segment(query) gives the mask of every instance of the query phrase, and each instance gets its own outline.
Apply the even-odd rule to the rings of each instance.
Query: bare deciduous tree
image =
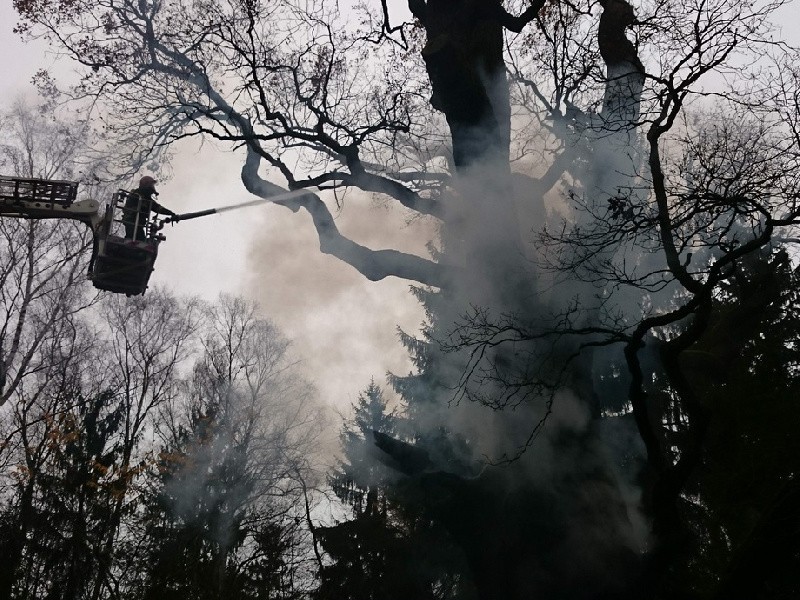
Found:
[[[0,243],[2,247],[2,263],[0,267],[0,298],[3,314],[3,323],[0,329],[0,407],[9,399],[26,375],[37,370],[36,353],[45,340],[59,325],[59,321],[80,310],[93,301],[82,281],[89,233],[85,227],[67,222],[43,222],[3,219],[0,223]],[[0,167],[5,172],[21,177],[70,178],[80,158],[80,148],[76,146],[84,128],[81,122],[60,121],[53,117],[46,117],[47,104],[28,106],[18,101],[10,111],[2,116],[3,136],[0,146]]]
[[[166,535],[155,536],[148,595],[155,597],[182,581],[207,581],[213,597],[245,594],[261,580],[261,593],[299,595],[313,583],[314,563],[303,523],[305,483],[313,478],[313,460],[324,420],[311,388],[298,374],[286,340],[272,323],[258,316],[256,305],[235,297],[221,296],[218,302],[204,307],[204,323],[199,336],[203,348],[183,392],[164,407],[157,425],[164,445],[160,461],[163,484],[160,494]],[[175,556],[175,545],[189,547]],[[260,566],[262,560],[275,562]]]

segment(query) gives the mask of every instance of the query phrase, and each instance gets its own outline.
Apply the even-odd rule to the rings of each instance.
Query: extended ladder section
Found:
[[[93,227],[99,220],[99,204],[92,200],[76,201],[78,184],[74,182],[0,176],[0,216],[41,219],[54,218],[68,218],[82,221]]]
[[[34,202],[41,208],[51,208],[54,206],[67,207],[76,201],[78,182],[22,178],[0,176],[0,198],[10,204],[16,201]]]

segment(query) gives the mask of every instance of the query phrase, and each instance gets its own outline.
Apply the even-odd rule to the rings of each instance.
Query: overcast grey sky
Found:
[[[151,284],[167,286],[180,293],[195,294],[211,299],[221,292],[240,293],[259,302],[266,316],[270,316],[292,340],[310,378],[319,388],[324,401],[343,407],[352,402],[373,376],[381,384],[386,370],[403,373],[412,368],[404,350],[396,340],[396,326],[415,332],[424,316],[420,307],[408,293],[408,283],[392,278],[377,283],[367,281],[347,265],[321,253],[307,213],[296,214],[275,205],[236,211],[180,224],[165,231],[168,240],[162,247]],[[160,184],[160,200],[178,213],[251,200],[238,179],[242,157],[206,146],[200,151],[194,143],[184,143],[176,154],[171,180]],[[344,233],[373,248],[388,247],[424,254],[424,241],[432,236],[432,223],[422,221],[406,226],[405,215],[375,204],[366,194],[350,194],[337,223]],[[32,93],[28,81],[38,68],[53,68],[55,59],[40,42],[22,43],[11,31],[17,18],[9,1],[0,3],[0,88],[2,106],[8,106],[18,94]],[[781,20],[785,37],[800,41],[800,1],[794,1],[782,9]],[[67,77],[70,67],[60,66],[55,71]]]

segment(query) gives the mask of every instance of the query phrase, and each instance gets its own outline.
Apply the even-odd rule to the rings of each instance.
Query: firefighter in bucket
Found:
[[[127,196],[123,210],[123,220],[125,228],[125,237],[138,241],[146,241],[146,228],[150,218],[151,211],[171,217],[176,220],[177,215],[171,210],[159,204],[154,198],[158,193],[155,186],[157,181],[151,176],[145,176],[140,179],[138,188],[130,192]]]

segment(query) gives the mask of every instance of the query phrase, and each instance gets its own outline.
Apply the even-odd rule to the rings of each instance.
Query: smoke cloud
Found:
[[[260,230],[247,255],[246,293],[258,301],[267,315],[293,340],[295,355],[302,357],[302,370],[315,384],[326,403],[342,408],[347,407],[368,384],[372,377],[381,382],[386,372],[407,373],[412,367],[406,351],[398,342],[397,327],[412,333],[417,331],[424,317],[423,309],[409,293],[409,282],[391,278],[372,283],[342,261],[320,253],[318,240],[309,216],[303,212],[295,214],[281,207],[266,207],[259,222]],[[372,248],[393,248],[426,256],[425,243],[435,236],[435,223],[425,219],[408,222],[409,213],[377,203],[368,194],[357,193],[347,195],[336,222],[343,235]]]

